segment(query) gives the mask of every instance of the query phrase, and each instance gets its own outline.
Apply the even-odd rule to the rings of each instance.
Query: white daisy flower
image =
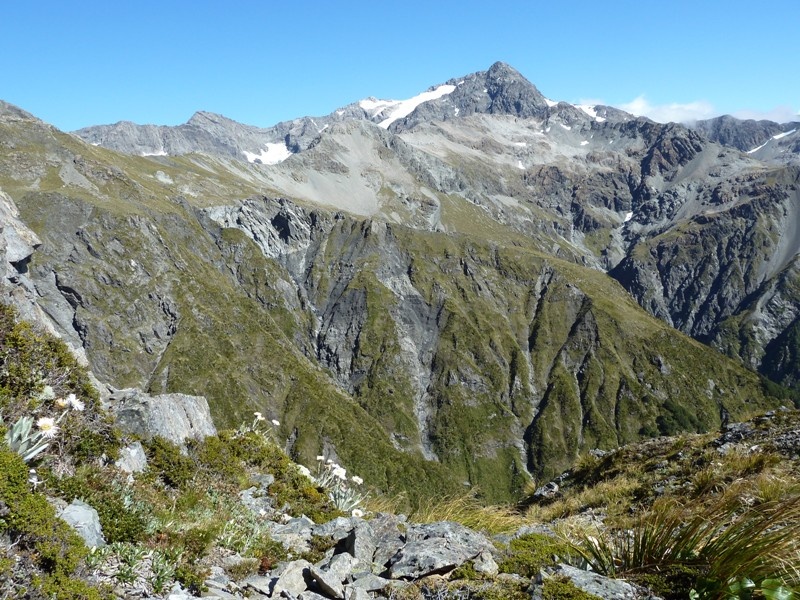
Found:
[[[363,484],[363,479],[357,476],[352,476],[351,480],[356,484],[359,485]]]
[[[280,426],[280,422],[278,420],[274,419],[272,419],[271,421],[272,425],[277,427]]]
[[[364,516],[364,512],[361,510],[356,508],[351,511],[351,515],[352,517],[361,518]]]
[[[44,438],[52,438],[56,436],[59,430],[59,428],[56,424],[54,419],[49,417],[41,417],[36,422],[37,426],[42,434]]]

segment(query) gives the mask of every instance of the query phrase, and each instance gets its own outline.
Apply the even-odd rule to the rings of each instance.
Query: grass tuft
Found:
[[[725,597],[730,590],[746,581],[752,582],[757,588],[771,585],[776,580],[785,586],[797,586],[800,582],[800,494],[775,502],[767,502],[751,507],[744,506],[735,498],[724,497],[707,507],[697,510],[674,501],[659,501],[629,528],[617,528],[597,537],[585,535],[575,548],[596,572],[613,577],[650,578],[657,576],[669,578],[670,573],[680,572],[683,582],[671,581],[673,591],[682,593],[684,598],[693,589],[702,597],[714,598]]]

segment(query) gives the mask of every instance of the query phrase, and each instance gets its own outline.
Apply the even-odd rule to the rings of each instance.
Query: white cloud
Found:
[[[739,110],[733,113],[733,116],[742,119],[751,119],[760,120],[764,119],[782,123],[800,120],[800,111],[793,109],[789,106],[778,106],[770,110],[764,111],[745,109]]]
[[[638,116],[644,116],[660,123],[674,122],[689,123],[702,119],[708,119],[725,114],[709,102],[702,100],[686,103],[674,103],[659,105],[653,105],[642,94],[630,102],[616,105],[617,108]],[[800,112],[787,105],[782,105],[769,110],[742,109],[732,112],[732,116],[741,119],[769,120],[781,123],[800,120]],[[596,104],[602,104],[602,101],[592,100]]]
[[[638,116],[645,116],[659,123],[675,122],[684,123],[711,118],[720,114],[711,103],[701,100],[688,103],[674,103],[659,105],[653,105],[642,94],[630,102],[617,105],[617,108]]]

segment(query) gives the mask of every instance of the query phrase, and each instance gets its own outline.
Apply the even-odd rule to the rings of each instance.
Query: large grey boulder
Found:
[[[580,569],[564,564],[560,564],[553,570],[553,574],[566,577],[577,588],[606,600],[642,600],[654,598],[648,591],[625,581],[609,578],[596,573]]]
[[[320,569],[312,565],[309,570],[312,577],[321,591],[328,596],[337,600],[342,600],[344,597],[344,587],[337,573]]]
[[[91,548],[96,547],[102,547],[106,545],[105,540],[97,511],[92,507],[83,501],[76,499],[60,513],[59,517],[69,524],[84,541],[87,547]]]
[[[312,564],[305,560],[299,560],[289,563],[280,575],[279,575],[272,588],[272,597],[281,597],[282,592],[287,592],[295,596],[307,590],[310,582],[311,584],[311,572]]]
[[[274,540],[278,541],[285,547],[297,553],[301,553],[309,550],[309,543],[311,539],[314,523],[306,517],[294,518],[283,524],[276,524],[270,527],[269,531],[270,535]]]
[[[406,542],[406,532],[407,528],[405,516],[386,513],[380,513],[368,522],[371,530],[376,548],[372,560],[373,565],[377,568],[379,574],[384,571],[390,560]],[[353,540],[354,547],[358,544],[358,540]]]
[[[313,535],[322,537],[326,537],[337,542],[347,537],[356,525],[358,519],[354,517],[338,517],[330,521],[314,526]]]
[[[484,553],[491,554],[495,549],[486,537],[457,523],[445,521],[423,525],[412,526],[407,533],[407,542],[399,552],[390,559],[388,572],[391,579],[416,579],[427,575],[445,573]]]
[[[136,389],[124,389],[113,392],[107,401],[108,407],[115,415],[118,423],[124,431],[149,439],[159,436],[183,447],[185,438],[195,438],[199,439],[216,434],[207,401],[204,397],[173,393],[153,396]]]

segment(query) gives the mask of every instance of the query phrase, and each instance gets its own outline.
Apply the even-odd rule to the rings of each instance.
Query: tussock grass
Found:
[[[796,494],[779,501],[766,502],[750,507],[745,506],[735,497],[721,497],[715,503],[699,509],[670,500],[656,502],[648,512],[635,521],[631,527],[615,529],[597,537],[586,535],[574,546],[596,572],[615,577],[629,577],[652,582],[652,577],[661,577],[666,588],[687,593],[692,589],[697,590],[701,597],[716,598],[725,597],[734,587],[753,584],[758,589],[779,585],[795,587],[800,583],[800,495]]]
[[[439,521],[453,521],[475,530],[488,532],[492,534],[512,531],[517,529],[525,523],[526,519],[511,507],[505,506],[484,506],[473,495],[449,496],[439,500],[429,500],[420,505],[410,516],[410,520],[422,523],[427,523]]]
[[[639,478],[632,475],[621,475],[612,479],[600,482],[596,485],[588,487],[577,493],[564,497],[544,506],[534,505],[527,509],[525,516],[528,521],[548,522],[556,519],[568,517],[590,508],[609,507],[616,505],[630,505],[634,497],[642,484]]]

